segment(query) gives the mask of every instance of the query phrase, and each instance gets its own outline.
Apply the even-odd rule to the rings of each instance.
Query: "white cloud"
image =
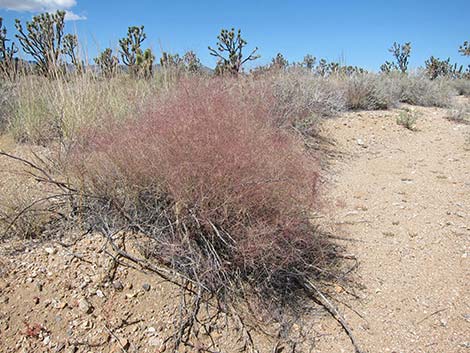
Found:
[[[88,18],[85,16],[78,15],[72,12],[67,10],[65,16],[65,21],[74,21],[85,20]]]
[[[21,11],[29,11],[33,12],[40,11],[44,11],[62,9],[68,9],[76,5],[76,0],[0,0],[0,7],[10,10]]]
[[[58,10],[66,10],[65,20],[68,21],[84,20],[86,17],[78,15],[69,10],[77,4],[75,0],[0,0],[0,8],[4,8],[4,9],[22,12],[22,11],[37,12],[52,12]]]

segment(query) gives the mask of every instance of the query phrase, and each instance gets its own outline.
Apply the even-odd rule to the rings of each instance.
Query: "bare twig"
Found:
[[[359,346],[353,334],[351,329],[339,311],[314,284],[310,280],[306,280],[306,288],[313,291],[315,295],[314,300],[318,301],[320,305],[322,305],[342,327],[346,333],[349,337],[354,347],[356,353],[365,353]]]
[[[435,315],[448,309],[449,308],[442,308],[444,309],[440,309],[428,315],[416,323],[419,325],[420,324],[431,317]]]

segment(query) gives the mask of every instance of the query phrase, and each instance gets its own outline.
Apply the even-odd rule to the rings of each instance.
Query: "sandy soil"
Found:
[[[396,124],[397,111],[349,113],[323,123],[321,133],[331,144],[329,148],[332,152],[325,160],[324,187],[328,199],[321,220],[325,226],[334,229],[349,254],[357,258],[359,264],[351,278],[362,287],[355,291],[357,298],[347,294],[345,289],[337,288],[337,303],[365,352],[470,352],[470,266],[470,125],[453,123],[444,118],[447,111],[439,109],[410,107],[420,114],[415,132]],[[175,289],[168,283],[156,281],[154,276],[136,269],[118,268],[114,282],[102,285],[112,263],[104,251],[103,240],[94,235],[67,247],[54,242],[31,244],[25,249],[21,241],[11,241],[0,246],[0,352],[160,352],[161,338],[171,325],[171,316],[175,309]],[[351,343],[336,321],[326,314],[312,318],[316,339],[312,352],[354,352]],[[215,333],[222,340],[229,340],[228,332]]]
[[[453,123],[443,118],[445,111],[439,109],[411,108],[420,114],[415,131],[410,131],[396,124],[396,113],[384,112],[349,114],[341,118],[326,122],[323,133],[336,141],[338,150],[346,154],[344,158],[334,160],[329,188],[333,201],[345,206],[343,210],[336,210],[331,216],[342,228],[345,236],[352,239],[344,245],[359,259],[358,279],[366,288],[360,295],[361,300],[352,304],[364,319],[344,308],[346,316],[363,347],[370,352],[470,352],[470,270],[468,257],[470,250],[470,155],[468,140],[469,126]],[[333,352],[350,351],[345,340],[334,335],[319,342],[317,352]]]

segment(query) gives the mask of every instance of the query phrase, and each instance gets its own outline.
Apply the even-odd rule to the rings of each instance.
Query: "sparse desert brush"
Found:
[[[336,81],[317,76],[308,70],[294,67],[286,71],[278,71],[262,78],[272,86],[275,99],[275,115],[279,120],[278,125],[281,126],[287,122],[291,122],[297,118],[304,118],[314,114],[321,116],[331,116],[345,110],[346,103],[343,86]]]
[[[392,86],[387,84],[387,78],[383,75],[369,74],[365,73],[363,74],[356,74],[344,78],[346,87],[346,96],[348,109],[355,110],[372,110],[387,109],[397,104],[397,98]]]
[[[418,113],[415,111],[409,109],[405,109],[399,113],[399,115],[397,118],[397,124],[402,126],[409,130],[414,131],[416,129],[415,125],[418,117]]]
[[[194,80],[182,82],[179,88],[158,100],[153,109],[134,121],[86,133],[82,144],[73,154],[70,161],[74,177],[79,179],[85,195],[94,195],[88,206],[88,223],[96,229],[133,230],[147,235],[152,241],[146,252],[152,260],[165,265],[221,298],[230,300],[231,296],[251,293],[282,305],[289,298],[293,300],[304,287],[306,280],[327,276],[334,258],[334,249],[310,221],[309,213],[316,207],[318,168],[314,160],[303,152],[301,144],[289,132],[273,127],[270,121],[270,103],[244,94],[242,90],[226,81],[218,80]]]
[[[455,89],[457,94],[460,95],[470,96],[470,80],[468,79],[464,79],[460,78],[462,79],[455,79],[451,81],[450,82],[451,86]]]
[[[413,105],[424,106],[447,107],[451,105],[452,97],[455,93],[448,80],[444,79],[429,80],[424,76],[419,74],[417,75],[396,75],[392,78],[395,82],[392,83],[398,86],[399,94],[399,101],[405,103]]]
[[[464,148],[466,151],[470,151],[470,133],[467,133],[465,139]]]
[[[470,104],[468,103],[458,103],[460,104],[455,104],[448,112],[447,117],[449,120],[461,123],[465,123],[469,124],[470,122]]]

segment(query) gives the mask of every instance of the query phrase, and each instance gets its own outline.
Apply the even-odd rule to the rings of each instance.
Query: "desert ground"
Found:
[[[446,109],[409,107],[419,115],[414,132],[397,124],[396,119],[402,107],[388,111],[350,112],[322,122],[319,133],[322,138],[322,190],[324,206],[317,219],[321,227],[331,230],[352,260],[351,288],[338,284],[333,286],[335,302],[349,325],[364,352],[426,353],[437,352],[453,353],[470,351],[470,268],[469,264],[470,238],[470,125],[446,120]],[[11,240],[0,244],[0,352],[162,352],[162,340],[172,323],[170,317],[177,308],[177,289],[148,272],[136,267],[113,266],[105,239],[96,234],[78,238],[65,235],[60,242],[56,240],[30,242]],[[312,324],[310,351],[321,353],[354,352],[350,340],[338,323],[324,310],[307,319]],[[230,352],[236,345],[226,332],[214,332],[222,351]],[[2,161],[3,183],[12,182],[11,171],[19,168],[13,163]],[[19,147],[5,139],[2,147],[15,153]],[[266,352],[272,352],[272,345],[265,343]],[[111,272],[113,276],[112,282],[104,280]],[[187,352],[198,351],[188,347]]]

